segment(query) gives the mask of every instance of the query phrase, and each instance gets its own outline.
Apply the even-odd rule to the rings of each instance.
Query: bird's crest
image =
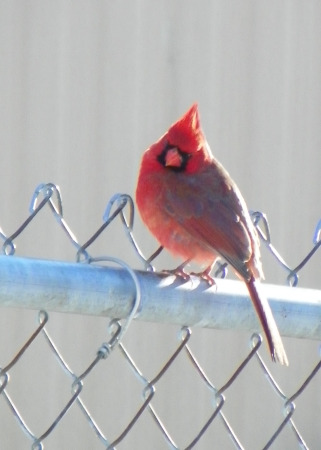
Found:
[[[186,152],[195,152],[203,145],[204,141],[204,136],[201,129],[200,122],[198,107],[197,103],[194,103],[188,111],[176,122],[169,128],[168,133],[168,139],[170,144],[177,146],[182,150]]]

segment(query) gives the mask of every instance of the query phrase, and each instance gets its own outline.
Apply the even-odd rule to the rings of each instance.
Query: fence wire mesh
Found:
[[[52,444],[55,435],[70,413],[76,409],[85,420],[78,419],[81,428],[86,423],[89,435],[94,436],[95,448],[117,449],[126,448],[138,448],[130,436],[137,432],[143,434],[145,426],[152,430],[154,437],[152,441],[144,441],[144,448],[170,448],[174,449],[211,448],[235,448],[239,449],[258,448],[285,448],[280,439],[287,430],[288,448],[318,448],[316,443],[321,437],[317,428],[313,435],[318,437],[311,438],[311,430],[303,428],[296,421],[299,401],[306,395],[311,382],[317,379],[321,364],[319,354],[315,354],[315,361],[291,383],[291,389],[286,385],[281,387],[277,377],[262,358],[259,351],[262,341],[261,336],[255,332],[251,337],[249,351],[223,374],[213,373],[199,348],[193,349],[194,332],[186,325],[170,336],[166,350],[161,350],[151,337],[145,336],[145,341],[153,341],[150,357],[151,367],[146,366],[132,348],[130,333],[138,333],[138,324],[132,321],[140,305],[140,287],[134,271],[124,262],[114,257],[94,257],[89,252],[89,248],[116,218],[120,218],[124,231],[140,262],[146,270],[153,271],[152,263],[162,250],[158,249],[149,257],[145,257],[137,244],[133,233],[134,219],[134,206],[132,198],[126,194],[116,194],[110,199],[103,217],[103,223],[84,244],[80,244],[64,217],[62,199],[58,186],[49,183],[39,185],[32,196],[28,218],[13,232],[7,233],[0,228],[3,256],[14,257],[18,238],[39,213],[46,207],[50,209],[54,218],[75,249],[75,258],[78,263],[103,264],[110,261],[120,265],[128,271],[135,283],[136,299],[128,317],[122,321],[111,317],[108,326],[108,340],[103,342],[95,352],[93,359],[77,369],[73,368],[60,348],[63,344],[49,332],[50,321],[55,319],[55,312],[51,316],[45,311],[38,312],[36,328],[31,330],[19,349],[10,349],[5,361],[1,359],[0,380],[0,408],[4,414],[14,418],[13,431],[24,435],[25,448],[42,449]],[[51,362],[44,363],[54,370],[61,385],[55,385],[50,395],[57,395],[62,390],[65,396],[59,399],[60,408],[50,418],[46,416],[46,402],[34,403],[45,395],[37,381],[40,372],[45,370],[42,360],[38,365],[33,360],[35,384],[32,389],[21,381],[16,393],[14,387],[19,384],[19,372],[29,371],[28,356],[39,345],[45,345]],[[315,254],[321,244],[321,221],[317,224],[313,237],[313,247],[296,267],[291,268],[272,244],[267,217],[260,212],[253,212],[252,217],[261,239],[276,261],[285,271],[285,279],[290,286],[297,286],[299,279],[299,273]],[[258,404],[246,408],[247,398],[238,414],[250,417],[251,427],[255,427],[257,421],[266,422],[266,430],[259,444],[253,445],[240,426],[236,424],[233,403],[234,392],[241,390],[243,377],[257,389]],[[106,382],[104,388],[95,386],[95,373],[100,368],[108,377],[104,360],[117,367],[113,380]],[[39,395],[31,395],[29,403],[39,411],[38,422],[30,418],[31,410],[22,405],[21,398],[34,389],[40,391]],[[179,433],[168,420],[168,410],[175,410],[177,414],[185,417],[183,432]],[[195,390],[198,401],[202,403],[203,413],[198,410],[197,404],[186,406],[186,398],[191,390]],[[164,387],[169,373],[177,370],[177,386],[171,386],[168,393],[164,393]],[[263,385],[271,399],[271,405],[260,404],[260,389]],[[227,273],[227,263],[218,263],[215,277],[225,277]],[[108,390],[120,390],[117,399],[120,404],[110,404]],[[74,438],[64,444],[65,448],[80,447],[80,443]],[[95,404],[87,393],[96,388],[99,392]],[[221,442],[216,436],[218,427],[223,437]],[[254,376],[260,379],[259,387],[253,382]],[[165,396],[165,409],[158,401]],[[77,435],[77,430],[69,429],[70,436]],[[134,406],[125,406],[128,398]],[[10,435],[6,441],[8,446],[3,448],[10,448]],[[86,448],[94,448],[94,444],[86,444]],[[38,358],[36,350],[32,357]],[[45,417],[44,421],[39,420],[40,416]]]

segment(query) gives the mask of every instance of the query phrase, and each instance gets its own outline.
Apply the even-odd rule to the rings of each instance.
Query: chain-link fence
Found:
[[[287,380],[286,368],[281,369],[262,358],[260,349],[262,341],[260,335],[253,333],[248,350],[241,343],[238,361],[231,361],[227,349],[230,342],[226,339],[218,341],[211,328],[229,328],[235,298],[229,304],[230,312],[220,311],[225,317],[220,323],[218,318],[204,322],[203,317],[214,297],[220,295],[220,283],[216,292],[193,292],[189,285],[180,290],[180,280],[174,286],[158,286],[159,293],[152,295],[156,278],[167,281],[168,277],[136,272],[124,262],[111,256],[95,257],[89,253],[90,247],[115,218],[120,217],[127,238],[133,247],[138,259],[149,272],[153,271],[152,263],[162,249],[146,259],[133,236],[134,206],[130,196],[116,194],[109,202],[100,228],[82,245],[64,219],[62,201],[58,187],[53,184],[44,184],[36,189],[31,202],[29,216],[14,233],[8,233],[0,229],[2,241],[0,303],[5,306],[42,309],[38,314],[38,325],[30,329],[19,348],[12,349],[8,343],[1,349],[0,396],[1,434],[5,435],[2,448],[12,448],[13,435],[21,434],[20,448],[58,448],[60,430],[66,425],[67,433],[60,448],[182,448],[239,448],[318,448],[321,437],[318,425],[319,417],[307,428],[302,417],[311,405],[311,395],[317,409],[321,403],[310,386],[318,379],[320,364],[318,351],[310,351],[308,362]],[[44,207],[49,207],[55,219],[75,249],[77,265],[24,259],[15,256],[17,239]],[[63,341],[49,331],[51,322],[81,320],[76,316],[62,317],[45,311],[63,311],[100,316],[89,318],[88,333],[108,322],[108,339],[103,340],[91,360],[85,359],[95,350],[83,348],[82,364],[74,364],[75,334],[68,340],[68,325]],[[266,215],[256,212],[252,216],[262,241],[285,271],[288,284],[287,292],[297,291],[298,273],[312,258],[320,246],[321,220],[316,227],[313,248],[296,268],[290,268],[272,244]],[[298,330],[287,331],[287,335],[318,339],[319,333],[321,295],[317,294],[307,309],[310,298],[293,301],[304,325]],[[155,327],[163,328],[169,323],[180,324],[166,330],[160,341],[145,326],[144,319],[160,322]],[[242,318],[238,304],[236,312],[239,328],[245,330],[253,327],[252,319]],[[240,393],[246,384],[250,384],[256,399],[255,405]],[[190,311],[182,298],[188,294],[199,296],[201,308],[196,310],[194,297],[189,299]],[[283,302],[277,316],[291,323],[291,307],[285,312]],[[45,401],[51,396],[57,396],[59,410],[51,411]],[[223,358],[210,363],[209,349],[216,346]],[[215,276],[225,278],[227,271],[227,264],[219,263]],[[206,348],[199,347],[198,336],[201,332],[206,339]],[[262,429],[257,438],[251,439],[252,428]],[[132,335],[140,336],[138,348],[132,345]],[[80,428],[89,437],[82,447]],[[36,280],[30,277],[31,270],[43,274]],[[33,382],[26,385],[24,376],[30,372]],[[241,402],[236,406],[232,399],[241,395]],[[7,331],[2,324],[2,341],[6,338]],[[121,269],[109,269],[109,264],[118,265]],[[200,326],[192,330],[189,325]],[[136,317],[144,321],[132,321]],[[107,266],[103,274],[100,269]],[[161,301],[162,295],[168,298]]]

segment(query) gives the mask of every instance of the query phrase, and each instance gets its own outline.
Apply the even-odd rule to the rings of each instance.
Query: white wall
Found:
[[[62,190],[65,218],[82,243],[100,226],[103,212],[109,198],[117,191],[133,194],[141,155],[144,149],[155,140],[195,101],[199,103],[203,127],[214,153],[235,178],[251,209],[264,211],[268,215],[273,243],[291,266],[296,266],[312,246],[313,229],[320,217],[319,186],[321,159],[321,26],[321,4],[317,1],[175,1],[54,1],[32,0],[28,2],[1,0],[0,5],[0,135],[1,161],[0,196],[0,226],[9,236],[28,215],[28,205],[34,188],[41,182],[56,182]],[[13,370],[9,390],[31,423],[30,427],[41,434],[56,416],[69,395],[70,384],[42,343],[38,352],[33,348]],[[261,373],[253,367],[253,374],[247,373],[234,390],[227,415],[243,439],[245,448],[262,448],[282,416],[279,402],[266,406],[272,394]],[[121,427],[119,404],[124,405],[125,424],[141,400],[139,387],[125,370],[122,381],[117,378],[119,361],[115,364],[108,360],[98,368],[97,381],[89,381],[88,400],[104,432],[110,434],[106,419],[113,424],[111,434],[114,438]],[[106,319],[73,316],[51,315],[49,329],[72,368],[79,373],[89,364],[101,342],[106,339]],[[196,389],[186,361],[175,366],[164,386],[164,395],[155,400],[180,446],[187,445],[185,432],[195,424],[192,413],[207,417],[208,394],[191,394],[191,405],[186,405],[182,392]],[[225,381],[247,351],[247,336],[239,333],[196,329],[192,347],[218,386]],[[135,323],[126,342],[151,379],[177,344],[175,327]],[[73,261],[75,253],[47,210],[17,240],[17,255]],[[286,394],[291,395],[318,359],[317,343],[285,339],[291,364],[289,369],[272,368]],[[34,312],[1,310],[0,366],[4,366],[34,329]],[[79,413],[72,411],[45,442],[45,448],[102,448]],[[308,445],[316,449],[321,437],[315,416],[321,407],[319,386],[315,383],[304,396],[305,406],[298,406],[296,416]],[[137,269],[140,265],[125,240],[119,226],[115,226],[95,246],[95,252],[120,257]],[[147,417],[118,448],[166,448],[159,432]],[[0,396],[0,433],[7,448],[28,448],[27,441],[18,429],[4,401]],[[301,274],[300,286],[321,288],[318,253]],[[263,250],[263,260],[267,282],[285,284],[286,273]],[[215,439],[219,448],[232,448],[229,440],[214,427],[198,448],[210,448]],[[137,217],[136,236],[146,253],[154,251],[156,245]],[[295,448],[291,432],[284,432],[273,448]],[[177,411],[166,399],[182,390]],[[174,262],[163,258],[159,269]],[[62,400],[57,393],[65,389]]]

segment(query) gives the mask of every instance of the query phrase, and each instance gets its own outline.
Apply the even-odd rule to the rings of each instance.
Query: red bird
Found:
[[[255,309],[265,334],[272,359],[288,366],[288,361],[276,323],[267,300],[259,290],[259,280],[263,278],[263,273],[260,258],[259,241],[256,230],[252,222],[245,202],[238,188],[226,170],[213,156],[201,128],[197,104],[194,104],[181,119],[174,123],[162,137],[145,151],[142,160],[136,192],[136,201],[143,221],[160,244],[174,255],[182,257],[187,262],[179,267],[177,273],[181,274],[185,264],[193,260],[208,268],[201,274],[211,285],[215,282],[210,276],[210,271],[217,258],[221,256],[231,265],[236,273],[245,282]]]

